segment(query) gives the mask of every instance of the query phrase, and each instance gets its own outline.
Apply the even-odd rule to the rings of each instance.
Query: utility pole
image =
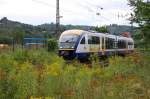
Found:
[[[59,0],[56,0],[56,28],[55,33],[56,31],[56,36],[58,36],[60,31],[60,18],[59,5]]]

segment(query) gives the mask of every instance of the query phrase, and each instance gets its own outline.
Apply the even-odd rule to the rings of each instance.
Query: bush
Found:
[[[9,37],[1,36],[0,37],[0,44],[12,44],[13,43],[13,39]]]
[[[58,49],[58,44],[56,39],[49,39],[48,42],[48,51],[56,51],[57,47]]]
[[[0,54],[0,98],[3,99],[27,99],[31,97],[34,98],[46,97],[60,99],[115,99],[122,99],[126,98],[137,99],[141,98],[144,99],[150,98],[149,94],[150,92],[150,84],[149,86],[150,76],[149,78],[150,73],[149,71],[150,67],[149,63],[150,59],[150,55],[135,55],[124,57],[113,57],[109,59],[110,63],[108,67],[102,68],[98,66],[95,62],[93,63],[94,67],[90,68],[85,64],[80,63],[76,62],[76,60],[74,64],[65,64],[64,60],[58,57],[56,54],[47,52],[44,50],[19,50],[12,53],[6,53]],[[92,59],[96,61],[94,56]]]

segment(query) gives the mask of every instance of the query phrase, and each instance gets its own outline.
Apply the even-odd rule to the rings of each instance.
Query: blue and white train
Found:
[[[96,53],[100,56],[98,57],[107,57],[113,55],[125,55],[133,52],[134,50],[134,40],[131,38],[120,36],[113,35],[102,33],[93,32],[81,30],[68,30],[64,32],[63,32],[60,37],[59,40],[59,56],[61,56],[65,59],[67,59],[71,60],[75,58],[82,59],[87,59],[89,58],[91,54]]]

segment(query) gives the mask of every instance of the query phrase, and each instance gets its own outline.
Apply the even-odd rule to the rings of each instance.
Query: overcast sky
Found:
[[[131,9],[127,4],[128,4],[127,0],[60,0],[60,15],[64,17],[61,18],[61,24],[66,24],[85,25],[94,25],[94,26],[98,25],[103,26],[101,25],[118,24],[125,25],[129,25],[129,21],[127,19],[130,17]],[[48,23],[55,22],[56,4],[56,0],[0,0],[0,18],[4,17],[8,17],[8,19],[22,22],[35,25],[46,23]],[[99,15],[95,14],[97,13],[101,13]]]

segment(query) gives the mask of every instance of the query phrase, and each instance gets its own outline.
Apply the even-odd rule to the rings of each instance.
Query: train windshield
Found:
[[[66,34],[68,35],[64,35],[60,38],[59,43],[59,47],[62,48],[74,48],[77,41],[79,37],[78,35]]]

